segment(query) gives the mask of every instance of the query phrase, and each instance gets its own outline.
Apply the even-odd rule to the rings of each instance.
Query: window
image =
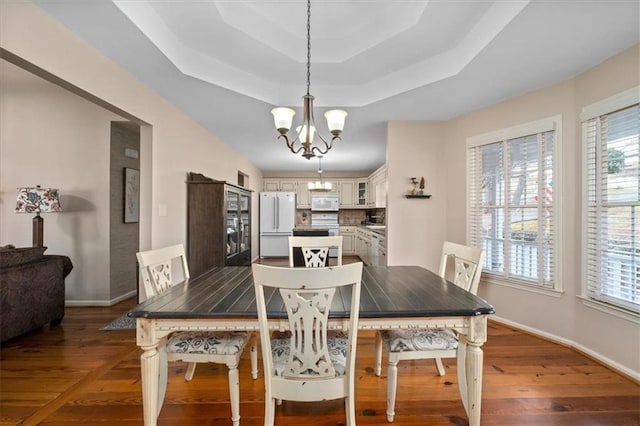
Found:
[[[561,116],[550,118],[470,138],[467,142],[469,179],[468,186],[468,244],[483,248],[486,254],[483,271],[510,284],[540,289],[561,290],[559,283],[555,257],[559,250],[558,226],[559,176],[556,170],[559,159],[561,135]]]
[[[635,88],[584,109],[581,116],[584,157],[584,189],[585,213],[583,233],[583,294],[587,299],[640,314],[640,144],[639,133],[640,123],[639,90]]]

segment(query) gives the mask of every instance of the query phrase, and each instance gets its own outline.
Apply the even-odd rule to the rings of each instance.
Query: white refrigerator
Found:
[[[261,192],[259,201],[260,213],[260,257],[288,257],[288,237],[292,235],[295,224],[296,213],[295,192],[281,192]]]

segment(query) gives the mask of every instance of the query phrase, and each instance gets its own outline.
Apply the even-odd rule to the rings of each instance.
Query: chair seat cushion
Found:
[[[167,352],[174,353],[208,354],[231,355],[237,354],[243,350],[251,334],[243,331],[216,332],[206,331],[185,331],[171,334],[168,339],[166,347]]]
[[[337,376],[346,375],[346,360],[349,340],[348,334],[341,331],[328,331],[327,336],[327,340],[331,361]],[[271,345],[275,375],[282,376],[287,365],[290,351],[290,332],[274,332],[271,336]]]
[[[422,351],[435,350],[445,350],[456,349],[458,345],[458,341],[455,332],[449,329],[396,329],[392,330],[385,330],[380,333],[386,347],[389,352]]]

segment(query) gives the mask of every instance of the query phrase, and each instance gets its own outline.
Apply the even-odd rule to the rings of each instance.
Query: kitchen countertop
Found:
[[[386,236],[386,226],[377,224],[375,225],[356,224],[352,225],[344,225],[342,224],[339,226],[344,227],[351,227],[364,229],[382,236]]]

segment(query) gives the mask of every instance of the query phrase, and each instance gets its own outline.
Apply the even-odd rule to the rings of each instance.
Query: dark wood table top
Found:
[[[365,267],[363,273],[361,295],[360,318],[440,317],[455,316],[476,316],[496,313],[494,308],[484,300],[443,279],[439,275],[418,266],[393,266],[389,267]],[[215,269],[196,278],[175,286],[167,292],[152,298],[135,307],[128,315],[135,317],[155,319],[236,318],[257,318],[252,272],[250,267],[224,267]],[[330,318],[348,318],[351,294],[344,289],[335,295],[331,311]],[[279,293],[265,290],[268,315],[274,318],[286,318],[286,312]]]

